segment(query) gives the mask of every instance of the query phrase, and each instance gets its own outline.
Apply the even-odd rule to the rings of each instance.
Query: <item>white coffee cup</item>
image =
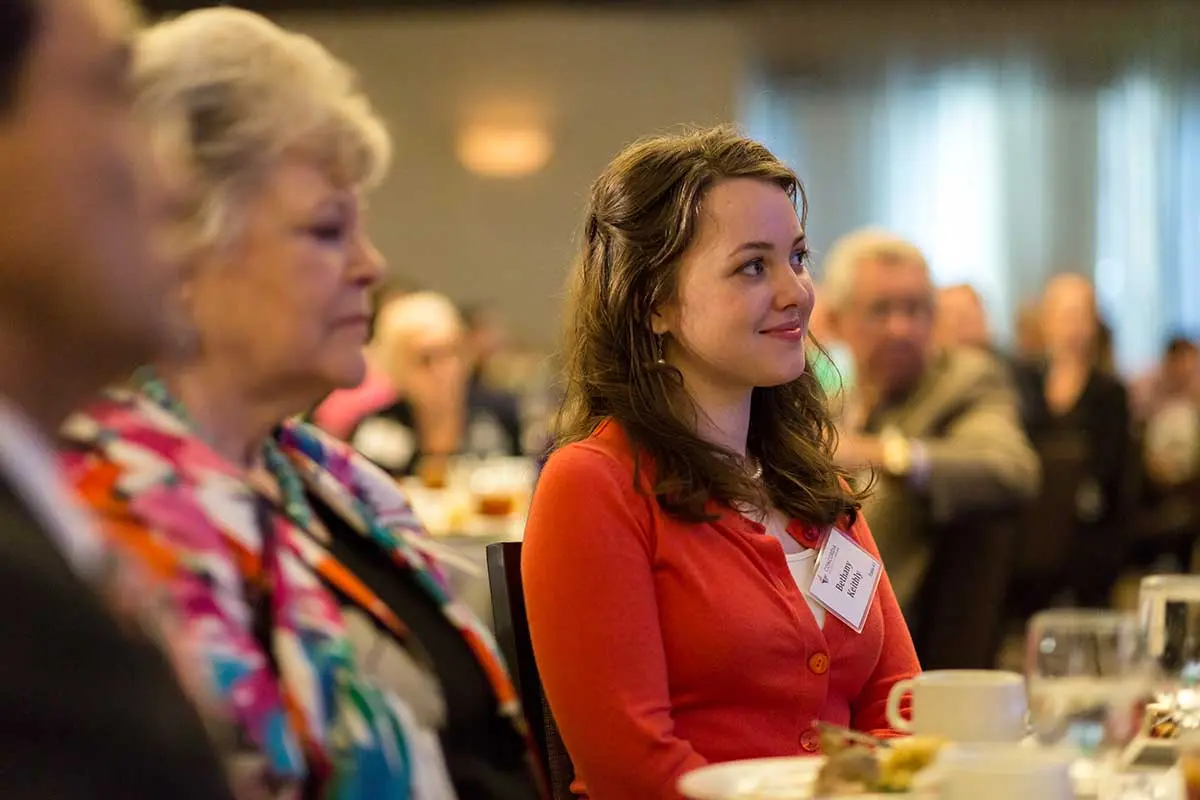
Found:
[[[1060,752],[1048,751],[1011,744],[961,744],[948,746],[942,750],[932,770],[937,773],[940,800],[1072,800],[1075,795],[1070,774],[1070,756]]]
[[[943,738],[955,742],[1019,742],[1027,735],[1025,678],[1013,672],[978,670],[943,670],[926,672],[911,679],[902,680],[893,685],[888,698],[886,712],[889,725],[899,731]],[[901,700],[907,692],[912,693],[912,720],[905,720],[900,713]]]

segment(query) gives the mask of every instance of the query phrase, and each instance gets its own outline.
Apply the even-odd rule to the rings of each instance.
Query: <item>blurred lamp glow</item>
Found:
[[[466,168],[482,176],[503,178],[524,176],[539,171],[549,160],[552,148],[549,135],[542,127],[528,125],[473,124],[465,127],[460,133],[457,144],[458,157]]]

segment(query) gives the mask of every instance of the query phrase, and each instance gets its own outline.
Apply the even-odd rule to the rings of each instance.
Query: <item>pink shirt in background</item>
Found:
[[[387,375],[369,365],[364,381],[355,388],[335,391],[322,402],[313,413],[313,421],[324,430],[342,439],[347,439],[361,420],[366,416],[390,405],[398,400],[398,394]]]

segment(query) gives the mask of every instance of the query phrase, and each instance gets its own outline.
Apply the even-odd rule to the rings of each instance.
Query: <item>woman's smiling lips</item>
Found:
[[[796,320],[786,322],[768,329],[761,330],[760,333],[766,335],[789,342],[800,342],[805,338],[806,332],[804,325],[800,321]]]

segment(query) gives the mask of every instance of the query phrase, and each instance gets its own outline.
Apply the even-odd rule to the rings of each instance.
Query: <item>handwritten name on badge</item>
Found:
[[[858,632],[862,632],[869,609],[882,574],[881,562],[840,531],[832,529],[819,556],[809,594],[828,611]]]

